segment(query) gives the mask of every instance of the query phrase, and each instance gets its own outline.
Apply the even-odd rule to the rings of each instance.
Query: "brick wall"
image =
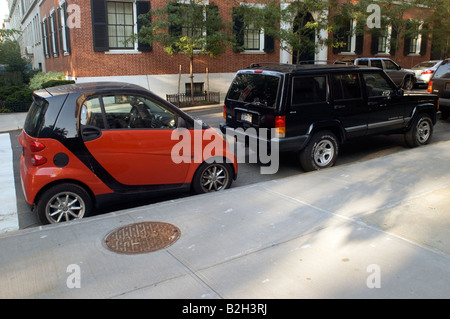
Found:
[[[78,4],[81,9],[81,28],[74,28],[70,30],[71,51],[69,56],[51,57],[45,60],[47,71],[63,71],[67,76],[78,77],[123,76],[134,75],[177,74],[181,64],[183,73],[189,73],[189,58],[181,53],[171,58],[160,45],[154,43],[152,52],[142,52],[138,54],[110,54],[103,52],[94,52],[93,44],[92,23],[90,4],[90,0],[67,0],[68,4]],[[194,73],[204,73],[207,67],[210,73],[224,73],[233,72],[256,62],[279,62],[279,48],[274,53],[256,54],[246,54],[234,53],[230,46],[223,55],[213,58],[203,55],[195,55]],[[233,1],[216,1],[220,13],[224,22],[230,21]],[[41,17],[48,16],[51,9],[57,7],[59,0],[45,0],[41,7]],[[152,9],[163,6],[166,2],[162,0],[151,1]]]

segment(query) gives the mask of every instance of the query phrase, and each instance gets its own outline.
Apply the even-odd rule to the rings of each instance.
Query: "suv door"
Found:
[[[80,117],[81,134],[87,149],[95,161],[114,179],[124,187],[134,185],[148,185],[179,184],[184,183],[190,163],[183,163],[176,164],[171,158],[172,148],[179,142],[170,138],[175,127],[175,114],[160,104],[149,98],[127,94],[110,95],[90,98],[83,103]],[[101,176],[102,168],[97,173],[110,188],[112,184],[105,181],[109,177]]]
[[[367,131],[368,112],[368,108],[363,98],[363,96],[359,73],[355,72],[330,73],[333,100],[332,107],[334,118],[337,118],[342,124],[348,138],[356,137],[365,135]]]
[[[362,73],[362,77],[364,82],[365,92],[367,99],[367,104],[369,108],[368,134],[373,134],[381,132],[386,132],[397,129],[404,126],[405,108],[405,103],[400,95],[397,94],[398,90],[389,78],[382,72],[367,71]]]
[[[400,67],[392,61],[388,59],[383,59],[384,67],[385,72],[387,73],[389,77],[393,80],[396,85],[401,85],[406,74],[406,72],[400,69],[402,68]]]

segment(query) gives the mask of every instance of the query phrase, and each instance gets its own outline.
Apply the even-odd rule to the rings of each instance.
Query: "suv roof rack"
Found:
[[[312,68],[338,68],[351,67],[355,68],[355,65],[351,64],[337,64],[328,60],[313,60],[309,61],[302,61],[298,64],[292,64],[272,62],[263,62],[253,63],[246,69],[258,69],[271,70],[281,72],[292,72],[298,70],[304,70]]]

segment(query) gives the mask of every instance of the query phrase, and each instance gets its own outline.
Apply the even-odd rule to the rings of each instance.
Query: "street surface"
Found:
[[[403,135],[395,135],[383,136],[376,136],[350,142],[342,146],[335,166],[344,165],[357,162],[365,161],[395,153],[407,151],[408,149],[404,142]],[[239,170],[237,180],[233,182],[232,188],[236,188],[261,182],[293,176],[304,173],[299,164],[296,154],[290,153],[280,154],[280,164],[279,169],[276,174],[267,174],[265,175],[260,173],[260,164],[250,163],[239,163]],[[41,225],[34,213],[33,213],[23,197],[19,176],[19,164],[21,147],[17,139],[20,131],[15,131],[10,133],[14,160],[14,172],[17,200],[17,209],[20,229],[31,228]],[[201,119],[212,127],[218,129],[219,125],[223,120],[222,113],[222,107],[216,107],[190,111],[188,113],[193,116]],[[100,211],[99,214],[111,212],[117,210],[136,207],[178,198],[192,196],[190,193],[172,195],[144,200],[138,202],[128,203],[118,206]],[[434,128],[434,133],[431,144],[450,140],[450,120],[440,120]]]

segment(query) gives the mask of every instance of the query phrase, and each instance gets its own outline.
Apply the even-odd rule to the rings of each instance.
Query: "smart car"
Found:
[[[140,86],[123,83],[103,82],[65,85],[34,91],[33,102],[27,115],[19,140],[23,148],[20,171],[22,186],[27,202],[33,206],[42,224],[57,223],[90,216],[97,208],[123,201],[132,201],[137,198],[191,190],[195,193],[204,193],[223,190],[230,187],[237,174],[237,164],[235,156],[219,133],[200,121],[194,119],[180,109]]]

